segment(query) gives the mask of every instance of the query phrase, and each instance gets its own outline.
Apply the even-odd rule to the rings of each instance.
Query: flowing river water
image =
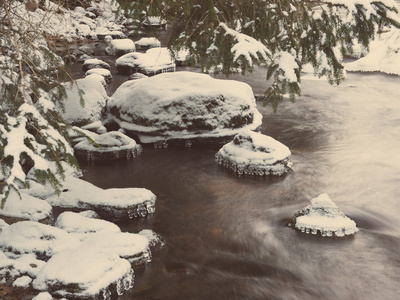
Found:
[[[167,246],[154,252],[152,262],[141,270],[137,270],[134,289],[118,299],[282,299],[286,300],[341,299],[358,300],[400,299],[400,78],[379,74],[353,74],[338,87],[331,86],[324,80],[302,79],[302,95],[294,104],[285,99],[274,114],[271,107],[258,103],[259,110],[263,115],[262,133],[271,136],[288,146],[292,152],[293,172],[283,177],[238,176],[216,164],[213,157],[221,145],[203,147],[155,149],[146,145],[142,154],[130,161],[96,162],[81,162],[85,179],[102,188],[121,187],[146,187],[157,195],[156,213],[148,218],[119,224],[124,231],[137,232],[145,228],[151,229],[164,237]],[[292,215],[322,193],[327,193],[345,214],[355,221],[360,231],[351,237],[335,238],[307,235],[287,226]],[[236,75],[231,78],[247,81],[257,94],[265,90],[265,71],[259,68],[248,77]],[[116,75],[108,91],[110,95],[126,77]]]

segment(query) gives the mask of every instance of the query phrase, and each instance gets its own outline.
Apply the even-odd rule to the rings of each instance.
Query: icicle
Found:
[[[149,263],[152,261],[152,257],[151,253],[149,249],[148,249],[144,252],[143,256],[146,262]]]
[[[117,293],[119,296],[123,295],[124,291],[124,286],[123,279],[119,279],[117,282],[117,288],[116,286]]]
[[[106,300],[111,300],[111,293],[108,288],[105,288],[103,291],[103,299]]]
[[[155,203],[151,201],[149,201],[145,202],[145,203],[148,215],[149,214],[153,214],[155,211]]]
[[[168,147],[168,143],[166,140],[162,142],[162,146],[163,148],[167,148]]]
[[[137,207],[137,212],[139,216],[144,217],[147,215],[147,210],[145,206],[143,204],[139,204]]]
[[[129,219],[133,219],[134,215],[134,208],[133,207],[129,207],[128,210],[128,215]]]
[[[311,233],[314,235],[318,234],[317,233],[317,229],[312,229]]]
[[[87,153],[87,160],[90,161],[93,159],[93,155],[92,151],[89,150]]]
[[[185,140],[185,147],[188,148],[192,147],[192,142],[189,140]]]

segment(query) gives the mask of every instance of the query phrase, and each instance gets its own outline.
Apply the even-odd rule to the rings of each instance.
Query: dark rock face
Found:
[[[176,73],[167,73],[135,81],[129,81],[120,86],[108,103],[109,119],[116,122],[127,132],[138,137],[142,143],[149,143],[161,140],[175,140],[213,138],[218,138],[236,135],[240,129],[247,128],[254,130],[261,125],[261,115],[257,109],[251,88],[247,84],[235,81],[213,79],[209,75],[186,72],[178,72]]]

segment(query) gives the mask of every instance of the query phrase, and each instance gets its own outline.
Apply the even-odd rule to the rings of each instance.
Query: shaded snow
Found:
[[[3,209],[0,210],[0,215],[10,217],[25,219],[35,221],[46,219],[52,215],[52,207],[45,201],[26,194],[22,192],[18,195],[14,190],[11,190],[8,198]]]

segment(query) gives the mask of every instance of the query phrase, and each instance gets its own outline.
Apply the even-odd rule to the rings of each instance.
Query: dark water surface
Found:
[[[288,146],[292,150],[293,172],[283,177],[269,177],[237,176],[214,163],[214,156],[220,147],[155,149],[145,146],[143,153],[133,160],[102,163],[81,162],[85,179],[103,188],[120,187],[146,187],[157,195],[156,212],[152,217],[120,225],[123,231],[137,232],[144,228],[151,229],[165,237],[166,246],[153,254],[153,260],[145,269],[137,271],[134,289],[118,299],[311,299],[348,299],[361,300],[400,299],[400,94],[399,90],[400,78],[376,74],[349,74],[347,80],[339,87],[331,87],[324,81],[304,79],[302,85],[303,94],[294,104],[287,100],[281,104],[277,113],[273,113],[271,107],[259,105],[259,110],[264,115],[262,133],[273,137]],[[295,212],[308,204],[309,200],[326,191],[342,211],[356,222],[360,231],[352,237],[340,238],[325,238],[305,235],[285,225]],[[245,80],[251,84],[255,92],[260,93],[265,89],[262,68]]]

